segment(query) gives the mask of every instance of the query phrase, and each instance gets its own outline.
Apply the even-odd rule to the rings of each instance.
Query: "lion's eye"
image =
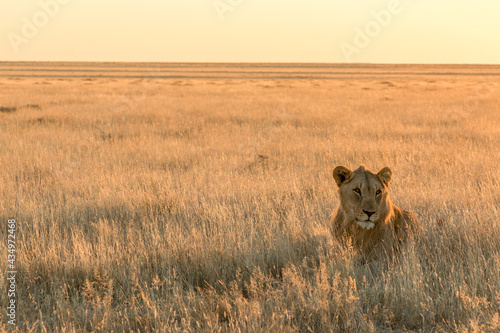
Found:
[[[377,190],[376,193],[376,195],[379,195],[383,192],[381,190]]]
[[[357,188],[353,190],[356,194],[361,195],[361,193],[360,189]]]

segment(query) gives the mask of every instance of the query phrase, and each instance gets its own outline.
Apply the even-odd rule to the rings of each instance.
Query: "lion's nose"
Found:
[[[376,212],[372,211],[369,211],[363,210],[363,211],[368,217],[369,218]]]

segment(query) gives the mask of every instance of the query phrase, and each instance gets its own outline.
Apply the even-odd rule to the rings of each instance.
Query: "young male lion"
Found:
[[[419,222],[413,213],[396,207],[390,200],[388,188],[392,173],[390,169],[386,167],[376,174],[362,166],[353,172],[343,166],[338,166],[333,171],[333,176],[339,188],[340,205],[335,217],[331,221],[333,233],[338,240],[344,241],[350,239],[353,243],[354,247],[358,249],[365,255],[389,254],[410,237],[420,233],[421,229]]]

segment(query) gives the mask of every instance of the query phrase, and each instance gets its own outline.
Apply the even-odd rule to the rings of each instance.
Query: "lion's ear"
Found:
[[[392,176],[392,171],[387,167],[386,167],[379,171],[378,175],[377,175],[382,182],[387,186],[388,186]]]
[[[333,177],[339,187],[346,181],[350,179],[352,175],[352,173],[349,169],[344,166],[337,166],[333,171]]]

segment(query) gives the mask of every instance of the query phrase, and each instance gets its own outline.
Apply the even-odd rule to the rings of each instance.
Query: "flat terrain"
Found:
[[[441,77],[448,76],[496,77],[500,76],[500,66],[490,65],[412,65],[396,64],[392,65],[376,64],[307,64],[295,63],[275,64],[259,63],[255,64],[243,63],[105,63],[45,62],[0,62],[0,77],[17,78],[62,78],[66,79],[83,78],[109,78],[122,79],[126,78],[181,79],[272,79],[283,80],[287,79],[352,80],[354,75],[356,79],[379,79],[381,76],[385,78],[421,78],[427,76]]]
[[[345,331],[368,332],[394,330],[499,332],[500,326],[500,66],[327,65],[323,64],[188,64],[0,63],[0,221],[6,226],[8,218],[16,218],[17,320],[19,331],[258,331]],[[375,171],[388,165],[393,171],[391,194],[394,204],[414,212],[423,224],[423,237],[415,244],[410,244],[389,263],[375,262],[363,264],[353,250],[339,246],[330,233],[328,223],[339,202],[331,170],[339,164],[355,169],[362,164]],[[7,289],[7,228],[1,227],[0,289]],[[11,328],[4,313],[0,317],[0,330]],[[0,293],[2,308],[8,303],[7,292]]]

